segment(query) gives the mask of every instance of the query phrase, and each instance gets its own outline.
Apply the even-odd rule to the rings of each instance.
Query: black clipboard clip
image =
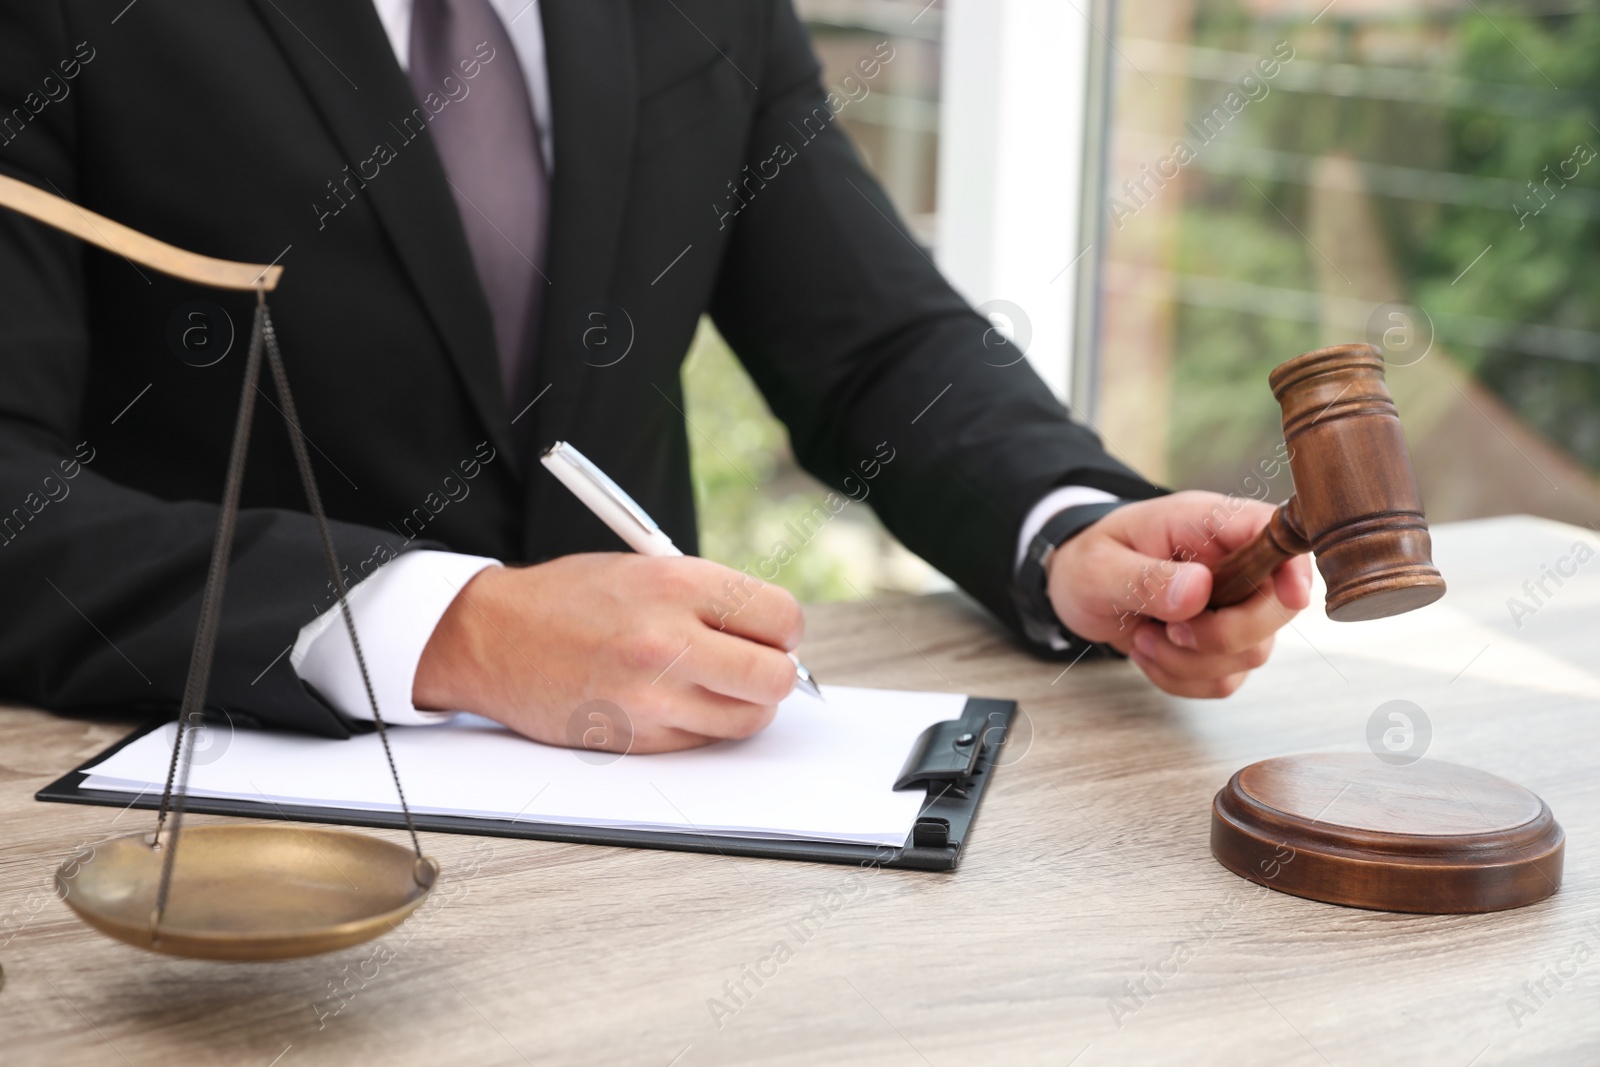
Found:
[[[900,790],[921,787],[927,789],[927,799],[900,858],[904,865],[951,870],[956,864],[991,771],[1007,738],[1016,707],[1015,702],[970,697],[960,717],[930,725],[916,739],[893,788]]]

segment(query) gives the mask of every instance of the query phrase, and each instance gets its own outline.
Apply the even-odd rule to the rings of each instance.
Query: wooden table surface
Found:
[[[125,733],[129,724],[0,709],[0,1064],[256,1065],[593,1063],[685,1067],[707,1064],[1304,1064],[1474,1067],[1600,1063],[1600,726],[1595,623],[1600,622],[1600,559],[1560,564],[1573,574],[1534,603],[1522,589],[1595,532],[1517,517],[1438,528],[1435,557],[1452,586],[1444,602],[1406,618],[1338,626],[1311,610],[1283,634],[1273,661],[1228,702],[1190,702],[1161,696],[1126,663],[1047,664],[1018,653],[968,602],[947,596],[815,607],[803,658],[826,681],[1016,697],[1026,715],[987,798],[960,871],[936,874],[428,834],[448,880],[433,905],[379,944],[286,964],[214,964],[150,956],[93,934],[50,895],[52,872],[80,843],[147,827],[150,813],[35,803],[34,791]],[[1555,897],[1522,910],[1483,916],[1414,916],[1358,911],[1284,896],[1234,877],[1210,858],[1207,841],[1210,798],[1236,768],[1262,758],[1302,750],[1365,750],[1368,716],[1388,699],[1413,700],[1431,721],[1430,755],[1499,773],[1542,794],[1568,832],[1565,886]],[[1534,609],[1513,620],[1510,596]]]

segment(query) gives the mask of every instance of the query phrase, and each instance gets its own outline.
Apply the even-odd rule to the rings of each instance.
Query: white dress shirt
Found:
[[[387,723],[420,725],[440,722],[454,713],[418,710],[412,702],[413,682],[423,649],[458,591],[475,575],[500,561],[443,551],[407,551],[355,586],[348,598],[377,702]],[[301,629],[289,658],[293,670],[337,710],[353,719],[372,719],[368,699],[337,604]],[[509,32],[527,83],[548,174],[554,172],[549,83],[539,0],[489,0]],[[1115,500],[1111,494],[1087,487],[1063,487],[1048,493],[1028,514],[1021,529],[1013,566],[1019,566],[1030,541],[1052,516],[1070,507]],[[372,0],[402,69],[408,68],[412,0]],[[1058,634],[1050,642],[1058,649],[1068,647],[1065,637]]]

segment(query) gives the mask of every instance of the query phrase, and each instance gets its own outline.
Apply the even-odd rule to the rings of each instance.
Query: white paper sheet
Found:
[[[925,796],[921,789],[896,792],[891,788],[916,737],[929,725],[960,716],[966,696],[825,686],[825,704],[798,692],[783,702],[771,727],[754,737],[679,753],[629,755],[602,764],[597,753],[551,747],[529,741],[486,719],[465,714],[438,726],[389,727],[390,743],[413,812],[639,830],[892,845],[904,844]],[[376,734],[339,741],[275,732],[235,730],[220,755],[191,767],[190,796],[364,810],[400,810]],[[153,731],[91,768],[83,788],[126,792],[161,791],[170,758],[170,729]]]

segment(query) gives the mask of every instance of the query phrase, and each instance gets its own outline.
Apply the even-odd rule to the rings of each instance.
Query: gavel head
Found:
[[[1297,495],[1286,514],[1309,544],[1327,586],[1326,614],[1336,621],[1359,621],[1399,614],[1433,603],[1445,593],[1445,582],[1431,561],[1431,540],[1401,423],[1384,378],[1384,363],[1379,350],[1368,344],[1345,344],[1309,352],[1279,365],[1268,379],[1283,412],[1283,430]]]

